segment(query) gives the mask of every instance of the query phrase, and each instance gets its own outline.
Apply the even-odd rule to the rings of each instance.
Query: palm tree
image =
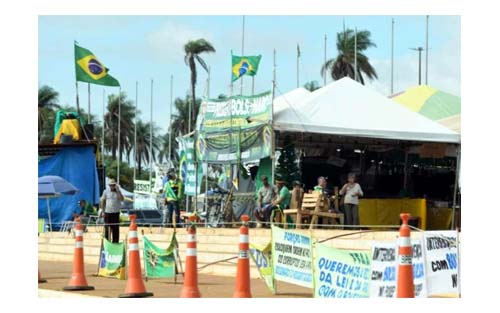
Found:
[[[156,155],[160,149],[160,140],[156,135],[159,129],[158,127],[153,124],[152,139],[152,149],[151,154],[149,150],[151,141],[150,138],[150,123],[146,123],[140,120],[137,123],[137,137],[136,154],[135,159],[138,169],[138,175],[141,175],[142,166],[142,162],[148,163],[151,168],[152,162],[156,161]]]
[[[134,126],[135,110],[132,100],[128,100],[124,91],[120,95],[121,108],[120,135],[120,139],[121,153],[118,157],[121,163],[123,153],[124,154],[131,149],[129,148],[133,145],[134,133]],[[113,94],[108,96],[108,101],[107,112],[105,115],[105,149],[112,152],[112,160],[116,160],[116,157],[118,149],[118,104],[119,100],[118,95]]]
[[[321,88],[322,87],[318,85],[320,84],[315,80],[313,81],[307,82],[303,87],[311,92],[315,91],[316,90]]]
[[[48,128],[49,132],[51,127],[46,127],[50,122],[48,121],[52,120],[52,125],[55,116],[53,110],[60,108],[58,101],[59,93],[49,86],[45,85],[40,87],[38,91],[38,140],[40,141]]]
[[[354,68],[354,47],[355,39],[354,30],[348,29],[337,34],[337,47],[338,53],[337,57],[329,60],[322,66],[321,71],[322,78],[329,72],[333,80],[337,80],[347,76],[354,79],[355,69],[357,72],[358,81],[364,84],[363,72],[370,80],[378,77],[367,56],[362,52],[371,47],[377,47],[370,39],[371,34],[368,30],[357,31],[356,40],[357,69]]]
[[[195,91],[195,87],[197,79],[197,73],[195,59],[208,73],[208,67],[205,62],[200,56],[201,53],[206,53],[215,52],[215,48],[209,42],[204,39],[200,39],[196,40],[192,40],[185,44],[184,48],[185,54],[185,63],[189,66],[191,73],[191,100],[194,102],[196,98]],[[197,114],[197,108],[192,108],[191,117],[191,121],[194,121]],[[191,125],[195,125],[192,122]],[[192,106],[195,107],[195,105]]]
[[[174,161],[176,155],[175,151],[177,150],[178,146],[177,141],[176,141],[174,136],[172,136],[171,141],[172,147],[171,151],[173,155],[169,156],[169,134],[168,132],[166,133],[160,137],[161,143],[161,148],[158,155],[158,160],[161,164],[165,159],[165,161],[170,160],[170,161]]]
[[[177,112],[176,114],[172,114],[173,122],[172,120],[171,130],[173,138],[183,134],[188,134],[189,105],[192,99],[189,96],[186,96],[185,100],[179,98],[175,98],[174,105]],[[201,99],[196,99],[195,108],[194,108],[197,112],[201,104]],[[195,120],[192,120],[191,125],[194,125]]]

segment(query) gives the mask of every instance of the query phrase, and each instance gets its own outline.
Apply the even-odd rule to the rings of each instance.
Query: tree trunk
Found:
[[[138,161],[138,174],[140,177],[141,173],[141,167],[142,161],[141,163],[141,159],[139,156]]]
[[[194,56],[189,59],[189,61],[191,72],[191,101],[192,105],[191,110],[191,116],[189,117],[191,120],[191,130],[187,130],[190,131],[194,128],[196,113],[196,98],[195,94],[196,74],[196,67],[194,59]]]

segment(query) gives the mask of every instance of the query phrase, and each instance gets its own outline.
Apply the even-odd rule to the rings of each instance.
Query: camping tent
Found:
[[[274,128],[279,131],[302,132],[308,133],[331,134],[358,137],[401,140],[431,142],[460,143],[460,135],[453,131],[416,113],[412,112],[401,106],[395,105],[393,101],[373,90],[347,77],[333,82],[309,95],[296,103],[292,103],[291,109],[277,112],[274,117]]]
[[[444,92],[427,85],[420,85],[408,89],[404,91],[391,96],[392,100],[415,112],[417,112],[424,116],[445,126],[459,133],[461,125],[460,119],[461,115],[461,98],[457,96]]]

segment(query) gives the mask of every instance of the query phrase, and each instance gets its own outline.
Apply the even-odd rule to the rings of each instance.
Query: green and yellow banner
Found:
[[[177,241],[175,233],[174,233],[171,240],[169,247],[165,249],[161,249],[153,243],[145,236],[143,236],[144,246],[144,257],[145,271],[146,277],[159,278],[168,278],[175,277],[176,271],[176,263],[174,251],[175,250]]]
[[[104,66],[90,50],[84,48],[79,46],[75,43],[74,47],[75,51],[75,60],[76,80],[78,81],[107,86],[120,86],[119,82],[113,77],[109,74],[109,69]]]
[[[112,277],[117,278],[123,280],[125,279],[125,263],[126,255],[125,244],[124,242],[118,243],[113,243],[104,238],[103,237],[103,242],[100,255],[99,268],[98,272],[98,276],[105,277]]]

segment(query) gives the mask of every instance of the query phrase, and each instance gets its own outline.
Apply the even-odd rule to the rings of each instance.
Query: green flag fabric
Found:
[[[175,233],[173,233],[171,241],[169,247],[166,249],[162,249],[158,247],[154,244],[145,236],[143,236],[144,248],[144,255],[145,271],[146,277],[150,277],[157,278],[161,277],[164,278],[168,278],[175,277],[176,272],[175,263],[175,257],[174,250],[177,242]]]
[[[257,74],[258,69],[261,58],[261,55],[255,56],[238,56],[232,55],[232,82],[237,80],[244,75],[253,76]]]
[[[75,60],[76,80],[78,81],[107,86],[120,86],[119,82],[113,77],[109,74],[109,69],[104,66],[91,51],[88,50],[79,46],[75,42]]]
[[[98,276],[105,277],[114,277],[123,280],[125,279],[125,257],[126,259],[125,242],[117,243],[113,243],[103,238],[103,243],[101,251],[98,274]]]

